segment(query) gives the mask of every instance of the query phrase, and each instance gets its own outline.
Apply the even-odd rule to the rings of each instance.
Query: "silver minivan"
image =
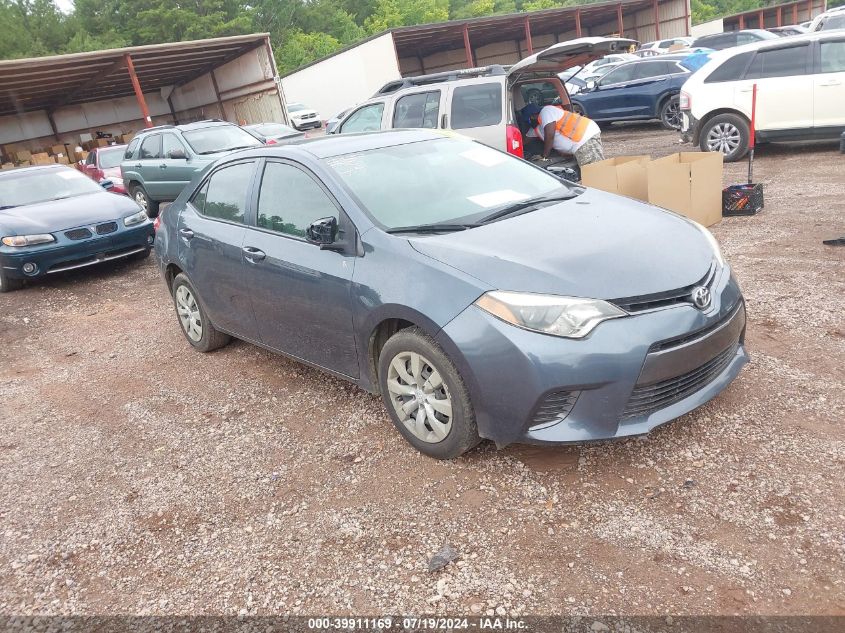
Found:
[[[569,106],[570,98],[558,74],[576,65],[582,65],[611,53],[623,53],[636,45],[637,41],[621,38],[586,37],[559,43],[523,59],[510,67],[498,65],[456,70],[400,79],[386,84],[369,100],[348,111],[331,133],[338,134],[353,133],[400,128],[421,128],[453,130],[491,146],[518,156],[525,155],[523,136],[528,129],[528,121],[521,113],[528,104],[540,107],[551,104]]]

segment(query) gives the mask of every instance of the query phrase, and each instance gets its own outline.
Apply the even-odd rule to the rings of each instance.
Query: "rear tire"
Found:
[[[571,105],[571,111],[576,114],[583,115],[581,116],[586,116],[585,113],[584,108],[580,105],[576,103],[572,102]]]
[[[174,278],[172,289],[173,300],[182,333],[191,345],[200,352],[206,353],[224,346],[230,342],[230,336],[217,330],[210,321],[201,299],[185,274],[181,273]]]
[[[457,369],[436,342],[419,328],[414,327],[399,331],[386,342],[379,356],[379,383],[385,405],[394,424],[402,436],[421,453],[439,459],[451,459],[459,456],[481,443],[468,391]]]
[[[16,290],[20,289],[23,285],[23,280],[15,278],[11,278],[1,271],[0,272],[0,293],[10,292]]]
[[[159,202],[151,200],[144,188],[140,185],[133,185],[130,190],[130,196],[147,214],[149,218],[156,218],[159,214]]]
[[[679,101],[679,96],[675,95],[668,98],[662,103],[659,112],[659,118],[664,129],[677,131],[681,129],[682,122]]]
[[[723,154],[725,162],[734,162],[744,157],[748,151],[750,139],[750,131],[748,122],[739,115],[726,113],[718,115],[709,120],[701,127],[699,144],[701,151],[719,151]]]

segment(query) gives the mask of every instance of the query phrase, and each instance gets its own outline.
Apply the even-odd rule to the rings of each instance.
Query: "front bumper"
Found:
[[[5,247],[0,248],[0,266],[8,277],[19,279],[33,278],[122,258],[141,252],[152,247],[154,234],[152,222],[146,222],[136,227],[121,227],[114,233],[76,241],[67,240],[61,232],[55,233],[61,241],[40,246],[21,248]],[[36,264],[36,270],[32,273],[24,273],[23,266],[28,263]]]
[[[736,377],[748,358],[744,345],[745,313],[741,292],[728,267],[721,269],[712,285],[713,304],[704,312],[687,305],[659,309],[601,323],[584,341],[544,335],[517,328],[472,305],[440,331],[439,342],[453,354],[470,391],[480,435],[502,446],[513,442],[551,444],[607,439],[643,434],[694,409],[716,396]]]
[[[309,120],[292,121],[295,127],[300,130],[322,128],[322,121],[319,119],[307,119]]]
[[[687,143],[691,142],[697,145],[699,141],[700,123],[696,118],[692,116],[691,111],[687,110],[682,110],[681,114],[682,118],[681,130],[683,142]]]

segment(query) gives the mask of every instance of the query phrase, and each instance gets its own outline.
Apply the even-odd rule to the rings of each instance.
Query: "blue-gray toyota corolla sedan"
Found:
[[[399,432],[419,451],[438,458],[453,458],[487,438],[502,446],[515,442],[555,444],[642,434],[716,397],[737,375],[748,358],[744,348],[745,316],[743,296],[712,235],[700,225],[645,203],[573,185],[527,163],[470,140],[427,131],[396,131],[327,138],[234,153],[198,175],[162,217],[155,250],[187,342],[202,352],[218,348],[234,336],[323,369],[381,395]]]

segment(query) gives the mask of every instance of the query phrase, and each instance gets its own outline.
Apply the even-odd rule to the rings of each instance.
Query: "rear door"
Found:
[[[812,78],[813,84],[814,126],[819,131],[823,131],[827,128],[840,129],[845,127],[845,33],[841,38],[833,39],[826,39],[818,42],[815,52],[815,71]]]
[[[188,159],[187,149],[175,133],[169,132],[161,133],[162,141],[161,159],[159,165],[161,179],[162,195],[165,199],[175,200],[196,172]]]
[[[506,147],[504,83],[502,78],[485,78],[468,81],[450,82],[445,111],[441,117],[442,126],[458,131],[487,145],[504,151]]]
[[[756,129],[763,131],[811,129],[813,125],[813,85],[811,47],[807,41],[798,45],[786,45],[758,50],[745,72],[743,79],[735,84],[735,102],[750,115],[753,85],[757,83],[756,120]]]
[[[212,172],[186,205],[177,224],[178,253],[183,268],[201,297],[209,317],[216,327],[239,337],[254,341],[258,341],[258,332],[252,308],[250,291],[247,287],[242,250],[245,233],[245,225],[256,166],[255,159],[226,164]]]

